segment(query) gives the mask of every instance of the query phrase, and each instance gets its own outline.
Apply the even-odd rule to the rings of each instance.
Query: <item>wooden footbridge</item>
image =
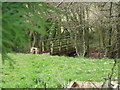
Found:
[[[71,38],[70,36],[64,36],[62,37],[54,38],[46,39],[42,40],[39,44],[39,47],[37,47],[39,52],[38,53],[40,54],[45,53],[49,53],[51,55],[58,55],[63,56],[61,55],[68,56],[76,56],[77,55],[76,52],[74,42]],[[97,50],[97,47],[93,47],[89,48],[89,57],[92,58],[103,58],[104,56],[104,51],[102,50]],[[34,49],[36,49],[35,47]],[[35,52],[34,54],[36,54]]]
[[[69,56],[75,53],[75,50],[74,45],[70,37],[71,36],[65,36],[67,37],[63,37],[48,39],[46,39],[41,42],[40,45],[39,50],[40,48],[40,53],[50,53],[52,55],[64,55]]]

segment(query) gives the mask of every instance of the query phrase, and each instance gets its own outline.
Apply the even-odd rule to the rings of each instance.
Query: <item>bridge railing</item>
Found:
[[[70,37],[71,36],[67,36],[65,37],[54,38],[43,40],[41,43],[41,52],[45,53],[49,53],[53,55],[54,54],[60,54],[58,55],[70,53],[70,51],[74,50],[74,46]]]

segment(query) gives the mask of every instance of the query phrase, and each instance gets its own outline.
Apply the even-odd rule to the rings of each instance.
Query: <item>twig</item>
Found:
[[[62,0],[56,7],[56,8],[60,6],[63,2],[65,0]]]
[[[96,88],[98,88],[93,82],[89,80],[91,84],[92,83]]]
[[[108,76],[109,80],[110,78],[110,81],[113,75],[115,66],[116,66],[117,61],[118,60],[114,59],[114,64],[111,70],[111,72],[112,70],[111,75]]]
[[[72,5],[73,2],[70,2],[67,8],[68,10],[71,4]]]
[[[111,70],[111,74],[108,74],[108,77],[103,84],[102,86],[103,88],[105,84],[107,84],[109,88],[110,88],[112,84],[111,83],[111,79],[113,75],[115,66],[116,66],[117,61],[118,60],[114,59],[114,63],[112,69]],[[107,83],[107,81],[108,81],[108,82]]]

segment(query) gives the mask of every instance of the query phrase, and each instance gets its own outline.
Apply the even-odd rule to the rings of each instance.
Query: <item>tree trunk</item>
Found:
[[[111,44],[111,40],[112,32],[112,28],[111,23],[110,24],[109,28],[110,26],[109,33],[109,42],[108,40],[110,46]],[[111,20],[112,16],[111,18],[112,12],[112,1],[110,4],[110,22],[111,22]]]
[[[109,25],[110,30],[109,28],[108,35],[109,35],[108,38],[108,45],[107,56],[111,58],[111,40],[112,32],[112,28],[111,23]],[[112,12],[112,3],[111,1],[110,6],[109,19],[109,23],[110,21],[111,22],[112,16],[111,18]]]
[[[84,26],[83,35],[84,39],[83,37],[84,41],[84,55],[83,56],[85,57],[89,57],[89,27],[85,22],[89,23],[88,22],[88,17],[89,19],[88,12],[88,8],[87,6],[84,10]],[[86,14],[86,18],[85,17]],[[85,12],[86,10],[86,13]]]
[[[84,35],[84,57],[89,57],[89,29],[87,28],[83,31],[84,33],[83,37]]]
[[[118,9],[117,7],[119,14],[118,12],[118,16],[117,19],[118,17],[117,26],[117,53],[118,63],[118,67],[120,67],[120,2],[118,2]],[[118,68],[118,85],[120,85],[120,68]]]

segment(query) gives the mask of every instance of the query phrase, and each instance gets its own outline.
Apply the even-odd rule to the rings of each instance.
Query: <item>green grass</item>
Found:
[[[14,69],[9,66],[9,62],[6,61],[4,65],[3,66],[2,83],[2,87],[5,88],[44,88],[46,84],[47,89],[48,88],[59,88],[65,85],[71,81],[75,81],[73,80],[80,81],[87,81],[89,80],[99,82],[104,81],[103,77],[107,77],[108,73],[110,73],[114,62],[112,59],[106,59],[108,58],[100,59],[92,59],[80,58],[76,58],[60,56],[52,56],[43,54],[43,55],[24,54],[7,54],[15,61],[14,68]],[[117,77],[117,68],[116,66],[115,72],[113,78]]]

